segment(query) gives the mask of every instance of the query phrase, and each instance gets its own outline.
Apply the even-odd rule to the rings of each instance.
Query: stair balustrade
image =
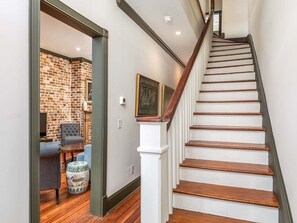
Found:
[[[188,142],[190,133],[189,128],[193,122],[193,114],[198,98],[198,92],[201,87],[203,76],[206,70],[212,42],[213,34],[212,32],[213,28],[213,13],[211,13],[208,21],[205,25],[199,38],[192,55],[181,77],[176,89],[165,113],[164,117],[146,117],[137,119],[140,125],[140,147],[138,148],[141,158],[141,223],[165,223],[173,211],[173,190],[179,183],[179,165],[184,159],[184,151],[185,143]]]

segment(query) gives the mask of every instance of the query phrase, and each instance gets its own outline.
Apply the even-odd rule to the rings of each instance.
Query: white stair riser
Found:
[[[258,102],[254,103],[197,103],[196,107],[196,111],[199,112],[260,112],[260,103]]]
[[[262,125],[262,116],[259,115],[255,116],[249,115],[251,116],[245,116],[233,115],[235,116],[229,115],[195,115],[194,118],[194,124],[197,125],[207,125],[236,126],[248,126],[261,127]]]
[[[215,81],[227,81],[244,80],[255,80],[255,73],[241,73],[239,74],[220,75],[205,75],[204,77],[204,81],[214,82]]]
[[[258,92],[256,91],[244,91],[242,92],[219,92],[201,93],[199,95],[199,100],[205,101],[210,101],[215,100],[213,101],[228,100],[258,100]]]
[[[211,184],[227,186],[238,187],[249,189],[253,189],[269,191],[273,191],[273,180],[272,176],[259,175],[253,174],[240,173],[232,172],[221,171],[202,169],[190,168],[184,167],[180,167],[180,179],[182,180],[194,182]]]
[[[252,54],[244,54],[240,55],[230,55],[226,56],[210,57],[209,60],[210,61],[226,60],[241,59],[244,58],[252,58]]]
[[[256,82],[237,82],[233,83],[224,83],[206,84],[202,84],[202,90],[235,90],[252,89],[256,89],[257,87]]]
[[[234,43],[226,42],[222,43],[218,42],[213,42],[212,45],[213,47],[217,46],[232,45],[248,46],[250,45],[247,44],[242,45],[241,43]]]
[[[253,164],[257,164],[268,165],[269,161],[268,158],[268,151],[243,150],[231,149],[214,148],[194,147],[186,147],[185,150],[185,158],[192,159],[197,159],[218,161],[233,162],[248,163]]]
[[[212,46],[212,50],[211,48],[212,51],[221,50],[229,50],[236,49],[240,48],[249,47],[249,45],[231,45],[233,46],[228,46],[220,47]]]
[[[265,142],[265,132],[261,131],[240,131],[220,130],[213,130],[195,129],[191,129],[190,132],[190,139],[193,140],[215,141],[230,142],[249,143],[253,143],[264,144]]]
[[[207,69],[206,73],[209,74],[226,73],[239,72],[254,71],[254,66],[252,65],[248,65],[250,66],[244,66],[234,67],[224,68],[208,69]]]
[[[249,53],[251,52],[251,49],[249,48],[245,48],[243,49],[238,49],[234,50],[222,51],[212,52],[211,51],[210,56],[219,56],[217,55],[223,56],[233,54]]]
[[[249,64],[253,64],[253,60],[251,59],[247,59],[245,60],[238,60],[232,61],[220,62],[208,63],[208,67],[215,67],[228,66],[243,65]]]
[[[176,208],[193,211],[205,213],[222,216],[238,219],[255,222],[268,223],[278,223],[278,209],[276,208],[250,204],[214,199],[201,197],[174,193],[173,200],[173,204],[174,208]]]

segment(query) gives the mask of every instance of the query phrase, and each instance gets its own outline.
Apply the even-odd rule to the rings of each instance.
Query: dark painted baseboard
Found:
[[[139,177],[138,177],[120,190],[114,194],[107,198],[106,203],[107,201],[107,211],[109,211],[111,210],[119,204],[124,200],[133,192],[140,187],[141,182],[141,178]]]
[[[266,144],[270,147],[269,156],[269,163],[274,172],[273,181],[273,190],[280,204],[279,213],[279,223],[293,223],[293,220],[288,199],[284,182],[279,161],[275,142],[270,118],[267,103],[263,84],[259,65],[254,44],[253,39],[251,35],[247,36],[247,40],[251,47],[254,63],[257,82],[258,89],[259,93],[259,98],[261,101],[261,111],[263,114],[263,125],[266,129],[265,140]]]

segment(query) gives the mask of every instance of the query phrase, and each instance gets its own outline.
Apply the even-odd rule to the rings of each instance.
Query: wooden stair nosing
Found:
[[[203,81],[202,84],[217,84],[230,83],[234,83],[249,82],[256,82],[256,80],[254,79],[250,80],[240,80],[224,81]]]
[[[218,50],[211,50],[210,53],[221,52],[230,51],[239,50],[246,49],[250,49],[250,46],[246,47],[244,47],[232,49]]]
[[[234,90],[200,90],[200,93],[217,93],[232,92],[246,92],[255,91],[259,91],[256,89],[236,89]]]
[[[238,46],[245,45],[249,46],[249,44],[245,43],[239,43],[237,44],[233,45],[235,44],[227,45],[222,45],[216,46],[212,46],[212,48],[223,47],[227,47]]]
[[[255,64],[242,64],[238,65],[232,65],[228,66],[214,67],[207,67],[207,69],[221,69],[230,68],[241,67],[248,66],[252,66]]]
[[[188,168],[201,169],[211,170],[218,171],[231,172],[249,174],[273,176],[273,173],[271,168],[267,165],[254,164],[244,163],[229,162],[221,161],[203,160],[199,159],[185,159],[180,165],[180,167]]]
[[[263,206],[277,208],[279,208],[279,204],[273,192],[265,191],[261,190],[249,189],[234,187],[217,185],[201,183],[197,183],[186,181],[180,181],[180,184],[172,191],[176,193],[189,195],[210,198],[234,202],[244,203]]]
[[[173,212],[172,216],[171,214],[168,223],[198,223],[196,222],[205,223],[253,223],[251,222],[245,221],[229,218],[219,216],[215,215],[207,214],[199,212],[187,211],[189,210],[175,209],[174,207]]]
[[[237,72],[226,72],[218,73],[208,74],[206,73],[203,75],[207,76],[222,75],[230,75],[235,74],[250,73],[255,73],[255,71],[239,71]]]
[[[247,131],[260,132],[264,132],[267,130],[263,127],[259,127],[245,126],[225,126],[207,125],[193,125],[189,127],[191,128],[189,129],[194,130],[210,130],[227,131]]]
[[[222,57],[231,56],[244,55],[251,54],[251,52],[248,52],[244,53],[239,53],[229,54],[215,55],[210,55],[211,59],[213,57]]]
[[[231,43],[235,45],[239,45],[242,44],[237,42],[231,41],[225,41],[217,40],[213,40],[212,43],[226,43],[230,44]]]
[[[223,149],[231,149],[246,150],[265,151],[269,151],[269,147],[267,145],[263,144],[242,143],[229,142],[211,141],[193,140],[192,140],[185,144],[185,146],[192,147],[214,148]]]
[[[212,61],[208,61],[208,63],[214,63],[229,62],[238,61],[247,60],[251,60],[254,58],[249,57],[247,58],[242,58],[234,59],[224,60]]]
[[[236,100],[220,101],[204,101],[198,100],[197,103],[259,103],[262,101],[258,100]]]
[[[221,116],[262,116],[262,113],[260,112],[193,112],[193,115],[204,115]]]

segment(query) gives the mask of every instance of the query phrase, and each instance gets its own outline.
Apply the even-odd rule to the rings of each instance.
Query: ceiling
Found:
[[[151,1],[143,0],[126,0],[127,2],[162,39],[181,59],[186,64],[190,57],[197,41],[197,38],[189,21],[185,11],[181,2],[181,0],[149,0]],[[41,21],[40,29],[41,37],[40,41],[41,48],[72,58],[79,57],[83,57],[90,60],[92,59],[92,39],[88,36],[42,12],[41,13]],[[172,22],[168,23],[164,23],[164,16],[172,16]],[[177,30],[181,32],[181,35],[176,35]],[[80,48],[80,51],[77,51],[76,48]]]
[[[71,58],[82,57],[92,61],[92,38],[80,32],[65,24],[46,14],[42,12],[40,14],[40,47],[47,50],[66,56]],[[76,51],[78,47],[81,51]]]
[[[125,0],[142,18],[161,38],[182,60],[186,64],[191,56],[192,52],[197,41],[197,37],[196,37],[181,3],[181,0],[148,0]],[[163,20],[164,16],[172,16],[172,23],[166,24]],[[180,36],[175,35],[177,31],[181,32]]]

